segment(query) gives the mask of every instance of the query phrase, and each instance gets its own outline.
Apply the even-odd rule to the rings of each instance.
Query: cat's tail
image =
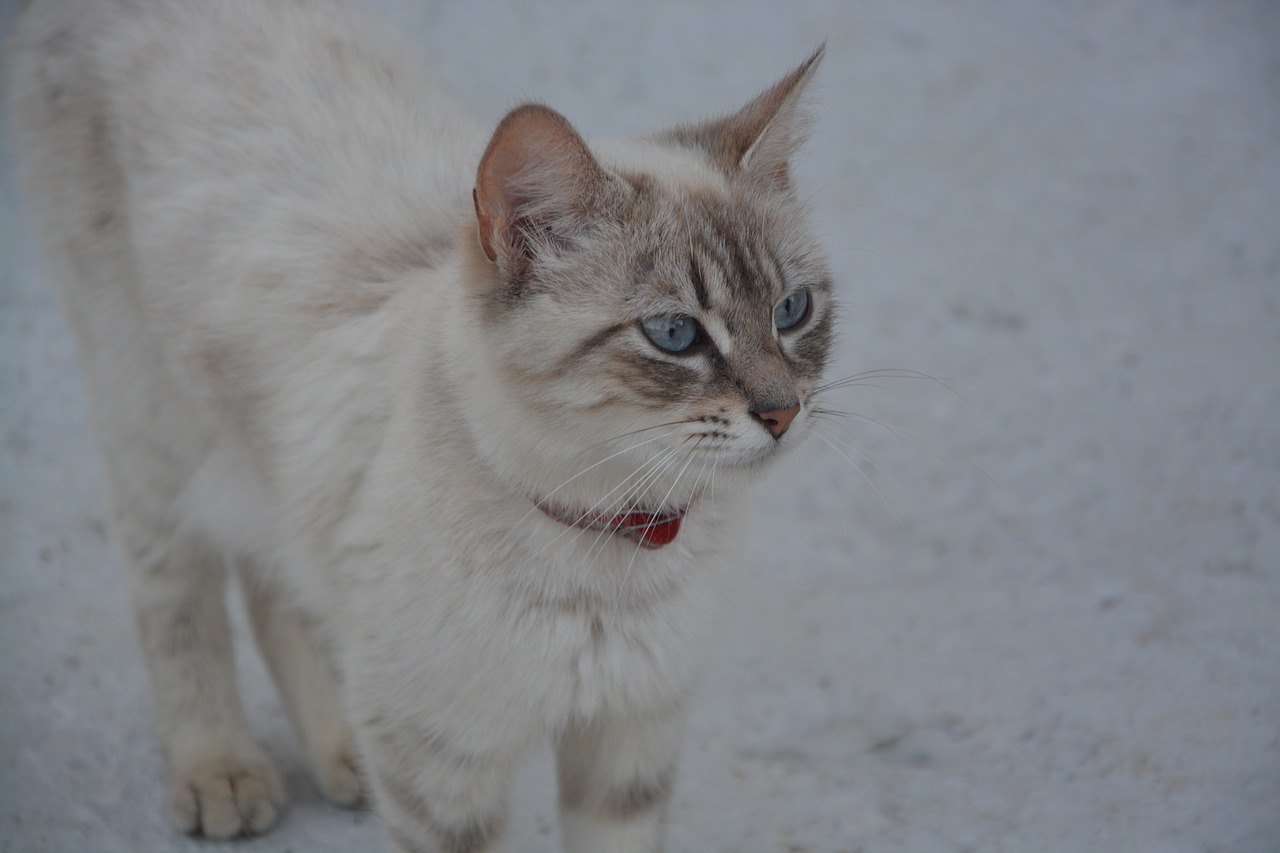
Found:
[[[127,194],[102,73],[94,37],[117,4],[100,0],[61,0],[32,3],[18,18],[4,52],[7,117],[25,201],[40,236],[49,276],[63,294],[62,304],[80,344],[87,372],[121,371],[120,364],[102,357],[96,347],[107,341],[135,339],[143,333],[128,306],[138,274],[132,245]],[[88,382],[95,421],[102,420],[100,409],[123,405],[99,396],[116,382]]]
[[[96,19],[112,4],[94,0],[64,0],[59,3],[23,1],[24,8],[5,47],[4,64],[8,117],[13,136],[18,170],[28,207],[38,226],[54,278],[65,288],[75,279],[101,281],[104,276],[131,277],[133,273],[128,245],[124,185],[92,40]]]

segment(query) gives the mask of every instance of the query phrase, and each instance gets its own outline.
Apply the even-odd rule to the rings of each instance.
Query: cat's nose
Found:
[[[800,410],[800,405],[796,404],[787,408],[751,413],[772,435],[775,439],[779,439],[786,431]]]

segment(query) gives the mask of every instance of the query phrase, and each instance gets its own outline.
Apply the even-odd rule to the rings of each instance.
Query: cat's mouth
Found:
[[[568,526],[611,533],[624,537],[648,549],[660,548],[674,541],[693,501],[679,507],[656,510],[635,506],[612,512],[568,507],[550,501],[534,499],[534,505],[552,519]]]

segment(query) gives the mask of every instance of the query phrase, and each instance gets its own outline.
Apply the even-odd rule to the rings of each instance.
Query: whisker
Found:
[[[633,565],[640,551],[645,549],[642,542],[638,542],[624,573],[619,589],[619,599],[625,589]],[[691,451],[689,452],[681,469],[676,476],[663,499],[659,502],[659,506],[665,505],[667,499],[678,483],[694,457]],[[678,460],[673,458],[664,468],[663,473],[678,464]]]
[[[667,426],[674,426],[698,422],[694,419],[690,418],[661,423],[633,430],[616,435],[598,442],[598,444],[604,444],[641,433]]]
[[[930,381],[944,388],[959,399],[976,410],[978,407],[945,380],[927,373],[905,368],[881,368],[865,371],[825,383],[814,389],[814,395],[854,385],[865,384],[865,380],[874,379],[914,379]]]
[[[539,499],[545,501],[575,480],[596,468],[619,456],[677,433],[677,429],[639,442],[609,455],[587,467],[570,477],[548,493],[539,497]],[[535,504],[516,524],[523,522],[537,508]]]
[[[641,472],[647,466],[654,465],[644,477],[627,491],[613,504],[614,508],[621,509],[642,491],[648,481],[659,473],[665,467],[667,460],[680,453],[681,447],[666,449],[648,460],[583,512],[575,522],[579,522],[586,518],[615,493],[626,485],[628,481]],[[612,513],[611,509],[606,514]]]
[[[692,436],[687,436],[681,445],[671,449],[646,473],[611,504],[605,514],[616,515],[630,505],[634,504],[637,497],[641,494],[653,483],[660,479],[671,466],[677,463],[677,458]],[[609,529],[601,529],[588,550],[586,557],[587,561],[595,561],[607,546]]]
[[[873,468],[877,472],[889,480],[899,493],[906,494],[906,490],[899,481],[858,446],[854,442],[851,436],[846,435],[839,445],[851,451]],[[824,438],[834,440],[836,437],[820,433]]]
[[[905,532],[905,526],[900,515],[891,502],[887,498],[883,492],[862,467],[844,452],[820,430],[816,429],[812,432],[825,442],[857,471],[876,493],[895,519],[895,523],[901,531]]]
[[[926,435],[913,429],[858,413],[822,407],[816,407],[810,411],[821,419],[825,416],[844,417],[880,426],[904,442],[913,442],[921,446],[936,461],[958,471],[960,463],[947,457],[943,452],[940,444]],[[1006,493],[1008,489],[980,466],[970,460],[963,463],[1001,491]]]
[[[716,491],[715,476],[721,460],[714,457],[710,475],[710,479],[708,489],[711,512],[713,517],[718,517],[715,504],[716,496]]]
[[[871,388],[882,391],[886,391],[890,390],[887,386],[875,383],[864,379],[856,380],[849,379],[835,383],[820,390],[816,388],[813,393],[815,397],[821,393],[828,391],[837,390],[852,387],[867,388]]]
[[[882,427],[899,438],[905,440],[912,438],[919,441],[929,441],[924,436],[905,427],[859,413],[823,407],[814,407],[811,411],[814,415],[821,416],[828,415],[848,418],[873,424]]]
[[[632,569],[639,554],[645,548],[639,541],[624,572],[618,595],[619,602],[625,591]],[[658,505],[663,507],[672,494],[695,457],[693,453],[689,451],[688,458],[665,495]],[[694,445],[695,449],[705,436],[699,436]]]
[[[617,500],[605,514],[616,515],[620,513],[651,485],[663,476],[667,470],[677,463],[677,457],[684,448],[678,447],[670,450],[656,467],[651,470]],[[589,549],[586,559],[590,561],[597,559],[607,546],[608,537],[613,531],[608,528],[601,528]]]
[[[872,378],[896,378],[925,379],[937,382],[944,381],[927,373],[907,368],[874,368],[826,382],[816,388],[815,392],[829,389],[849,381]]]
[[[680,447],[664,449],[643,462],[630,474],[576,518],[573,525],[566,525],[564,529],[541,549],[536,553],[540,554],[553,545],[570,532],[585,533],[590,529],[576,526],[595,512],[599,506],[609,499],[611,495],[627,486],[628,482],[638,475],[642,475],[638,485],[628,489],[620,500],[613,503],[610,510],[601,514],[610,514],[633,494],[637,494],[636,489],[665,468],[669,460],[680,452]],[[608,532],[606,527],[601,532]]]

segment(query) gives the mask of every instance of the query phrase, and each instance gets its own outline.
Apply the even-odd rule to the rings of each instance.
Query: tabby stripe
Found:
[[[692,368],[668,362],[660,358],[636,353],[626,359],[631,371],[616,373],[616,378],[641,397],[669,403],[678,397],[681,391],[687,388],[698,379],[698,373]]]
[[[732,256],[721,240],[709,235],[700,235],[695,250],[701,250],[704,256],[710,259],[717,274],[713,277],[720,284],[722,288],[716,301],[722,304],[732,304],[734,290],[729,272],[732,266]]]
[[[402,826],[391,822],[387,825],[394,842],[408,853],[438,849],[442,853],[482,853],[492,847],[502,833],[504,820],[499,816],[473,816],[461,824],[445,824],[434,816],[424,800],[398,779],[385,777],[380,780],[389,800],[421,830],[420,835],[433,837],[438,846],[428,847],[420,844],[409,835]]]
[[[752,263],[752,259],[746,246],[729,228],[726,223],[717,221],[712,223],[726,248],[731,253],[733,260],[733,274],[728,278],[735,290],[745,290],[753,286],[757,288],[760,278]]]
[[[766,275],[775,292],[783,294],[787,293],[787,283],[782,271],[782,267],[777,258],[763,242],[756,243],[757,257],[760,264],[760,268]]]
[[[618,322],[595,333],[582,341],[568,354],[558,360],[552,369],[545,372],[550,375],[562,375],[614,336],[633,325],[633,322]]]
[[[783,282],[779,269],[769,255],[763,240],[755,239],[748,239],[742,244],[744,254],[748,255],[755,274],[756,296],[767,295],[770,291],[777,292],[782,288]]]
[[[698,254],[695,248],[690,254],[690,270],[689,274],[691,283],[694,289],[696,297],[700,306],[704,309],[710,309],[710,300],[708,291],[699,266]]]
[[[635,779],[628,784],[608,793],[601,805],[601,812],[610,819],[621,821],[631,820],[665,807],[670,799],[674,785],[675,774],[673,770],[668,770],[651,779]]]
[[[819,373],[825,366],[829,358],[829,351],[832,335],[832,315],[828,312],[807,328],[799,339],[791,345],[788,360],[797,366],[800,372],[812,375]]]

